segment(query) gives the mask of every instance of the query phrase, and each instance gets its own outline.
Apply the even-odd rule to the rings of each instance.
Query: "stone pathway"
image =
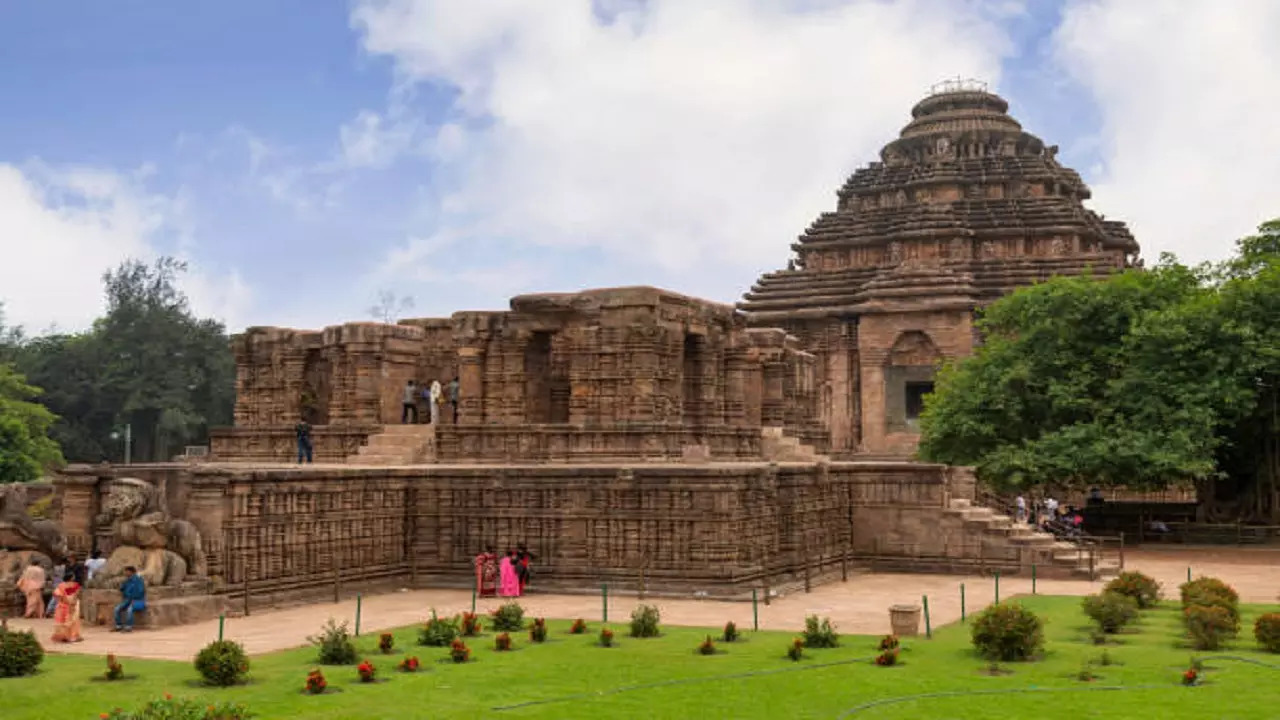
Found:
[[[806,615],[829,616],[843,634],[877,634],[889,632],[888,607],[894,604],[919,604],[927,594],[934,627],[960,619],[960,584],[964,584],[967,611],[971,612],[994,601],[994,580],[975,576],[871,573],[781,598],[759,605],[760,629],[799,630]],[[1230,548],[1219,550],[1158,550],[1130,551],[1126,567],[1148,573],[1165,584],[1166,594],[1175,594],[1190,564],[1194,575],[1214,575],[1237,587],[1244,602],[1275,603],[1280,592],[1280,550]],[[354,622],[355,600],[326,602],[226,619],[225,636],[243,643],[250,655],[302,646],[330,618]],[[69,646],[45,643],[47,651],[99,655],[112,652],[121,656],[187,661],[217,634],[217,620],[198,624],[122,635],[97,627],[86,628],[85,642]],[[451,590],[405,590],[364,598],[362,610],[361,634],[419,623],[435,608],[442,615],[470,609],[470,591]],[[718,627],[731,620],[744,630],[752,627],[751,603],[704,600],[651,599],[661,610],[664,624]],[[602,602],[600,596],[535,594],[520,599],[530,616],[564,619],[582,617],[595,625],[601,619]],[[1044,580],[1036,583],[1039,594],[1083,595],[1098,591],[1103,583],[1080,580]],[[610,624],[622,625],[638,602],[635,595],[609,597]],[[1001,578],[1000,597],[1031,593],[1030,578]],[[43,640],[52,632],[52,621],[10,620],[11,628],[35,628]],[[499,606],[500,600],[484,599],[476,605],[480,613]]]

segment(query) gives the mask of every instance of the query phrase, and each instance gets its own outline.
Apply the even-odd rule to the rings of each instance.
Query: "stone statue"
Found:
[[[0,485],[0,588],[11,589],[22,571],[33,561],[38,562],[47,572],[51,570],[55,561],[65,559],[68,549],[65,535],[55,521],[33,519],[27,514],[28,502],[27,488],[22,483]]]
[[[993,241],[987,240],[982,242],[981,248],[982,250],[982,256],[988,258],[992,258],[997,256],[996,247]]]
[[[1066,255],[1067,249],[1065,241],[1060,237],[1054,237],[1051,242],[1050,247],[1050,253],[1053,257]]]
[[[203,577],[207,575],[207,564],[199,532],[190,522],[172,517],[168,510],[163,491],[151,483],[135,478],[121,478],[114,481],[104,504],[104,512],[96,518],[99,526],[109,525],[117,543],[107,563],[94,577],[90,587],[115,587],[122,578],[125,566],[135,566],[148,585],[180,585],[188,575]]]
[[[891,263],[901,263],[903,259],[903,248],[901,242],[895,241],[890,243],[888,250],[889,250],[889,259]]]

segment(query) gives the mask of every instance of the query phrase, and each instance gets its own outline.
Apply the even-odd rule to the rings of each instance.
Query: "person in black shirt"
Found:
[[[87,568],[84,562],[80,561],[74,553],[71,553],[67,556],[65,573],[71,575],[75,582],[82,586],[85,584],[87,577]]]
[[[312,463],[313,457],[313,449],[311,435],[311,425],[304,419],[299,421],[295,427],[295,433],[297,441],[297,463],[302,464],[305,456],[306,463]]]

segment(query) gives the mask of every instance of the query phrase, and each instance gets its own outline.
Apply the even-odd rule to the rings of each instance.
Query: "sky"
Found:
[[[83,330],[103,311],[101,274],[127,258],[179,257],[189,264],[182,283],[197,313],[224,320],[232,332],[260,324],[310,328],[370,318],[381,297],[392,296],[402,317],[446,316],[459,309],[503,309],[512,294],[648,284],[729,303],[738,299],[760,273],[785,266],[791,242],[822,212],[834,209],[836,189],[907,123],[911,106],[943,78],[976,77],[1007,98],[1025,128],[1061,148],[1059,158],[1092,185],[1094,211],[1129,222],[1148,259],[1168,251],[1189,262],[1225,257],[1236,239],[1280,212],[1280,3],[1270,0],[593,0],[165,0],[0,0],[0,295],[6,321],[34,332]]]

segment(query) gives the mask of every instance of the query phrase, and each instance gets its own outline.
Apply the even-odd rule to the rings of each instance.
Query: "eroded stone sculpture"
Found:
[[[25,567],[35,560],[48,571],[52,569],[54,561],[64,559],[68,551],[65,535],[57,523],[49,520],[31,518],[27,511],[29,502],[26,488],[20,484],[0,485],[0,588],[11,588]]]
[[[173,517],[168,510],[163,490],[148,482],[135,478],[121,478],[114,481],[103,506],[103,512],[97,519],[98,526],[109,526],[117,544],[103,569],[96,574],[90,585],[94,587],[115,587],[122,579],[125,567],[135,566],[148,585],[180,585],[188,576],[203,577],[207,575],[207,564],[200,534],[190,522]]]

